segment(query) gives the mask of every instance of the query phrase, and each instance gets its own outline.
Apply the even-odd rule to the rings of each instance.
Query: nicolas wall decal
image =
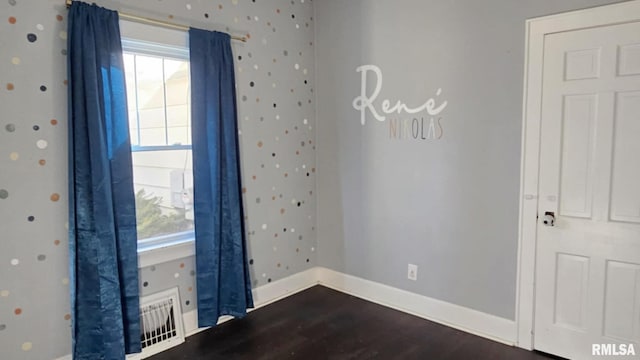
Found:
[[[355,68],[361,75],[361,88],[360,95],[353,100],[353,107],[360,112],[361,125],[365,125],[367,118],[367,113],[376,120],[382,122],[387,121],[389,125],[388,130],[390,139],[438,140],[443,137],[444,131],[441,114],[449,103],[445,100],[436,100],[442,93],[442,89],[438,87],[435,97],[430,97],[421,104],[411,106],[400,100],[393,103],[390,99],[385,99],[380,102],[376,101],[382,89],[383,81],[382,69],[375,65],[363,65]],[[367,94],[370,80],[374,81],[371,94]],[[379,102],[379,109],[375,107]],[[403,113],[406,117],[400,117]]]

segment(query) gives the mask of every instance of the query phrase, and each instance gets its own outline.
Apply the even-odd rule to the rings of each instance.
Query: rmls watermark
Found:
[[[592,356],[635,356],[636,354],[634,344],[592,344]]]

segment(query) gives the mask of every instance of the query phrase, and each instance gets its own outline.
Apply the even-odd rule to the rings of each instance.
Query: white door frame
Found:
[[[638,21],[640,12],[640,0],[624,2],[527,20],[526,25],[525,62],[521,165],[520,210],[518,248],[518,282],[516,300],[517,346],[530,350],[534,348],[535,271],[537,211],[538,205],[538,185],[540,141],[544,40],[545,35],[560,32]]]

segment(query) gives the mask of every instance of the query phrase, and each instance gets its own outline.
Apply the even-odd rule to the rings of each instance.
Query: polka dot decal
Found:
[[[194,310],[196,300],[194,290],[196,286],[195,274],[195,258],[191,257],[189,258],[181,259],[143,268],[140,272],[140,291],[142,296],[162,291],[175,286],[179,287],[180,297],[182,300],[182,308],[183,312]]]
[[[0,2],[0,41],[3,45],[0,61],[0,107],[4,115],[0,118],[0,211],[11,226],[2,229],[4,238],[13,243],[0,251],[0,271],[3,281],[0,285],[0,337],[8,340],[3,343],[2,358],[59,358],[68,352],[70,319],[67,226],[67,73],[67,10],[59,3],[48,3],[33,7],[29,0],[8,0]],[[315,141],[313,10],[311,1],[294,0],[244,1],[237,0],[197,1],[137,0],[136,9],[141,14],[247,37],[247,43],[233,42],[236,77],[239,135],[243,179],[242,194],[251,283],[255,287],[265,285],[314,266],[316,245],[315,224]],[[191,257],[141,268],[139,286],[142,296],[178,286],[183,312],[196,310],[197,295],[195,258]],[[52,325],[41,329],[32,327],[35,320]],[[48,307],[38,306],[44,293],[47,297]],[[104,0],[95,0],[98,5],[110,7]]]

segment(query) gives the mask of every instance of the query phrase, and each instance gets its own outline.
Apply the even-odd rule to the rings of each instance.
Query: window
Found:
[[[124,63],[126,76],[130,132],[132,149],[133,171],[139,248],[149,248],[193,239],[193,184],[190,109],[190,87],[188,49],[146,42],[123,39]]]

